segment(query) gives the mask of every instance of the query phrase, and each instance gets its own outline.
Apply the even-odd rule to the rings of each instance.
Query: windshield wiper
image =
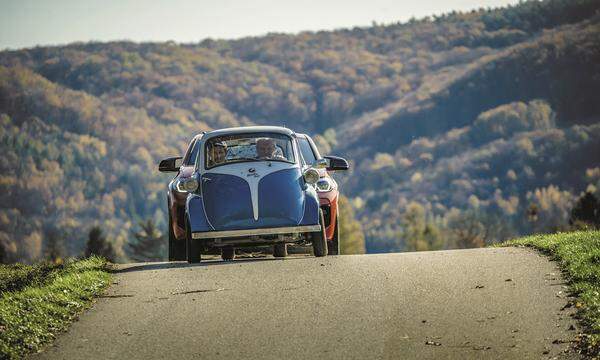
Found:
[[[237,157],[237,158],[229,160],[227,161],[229,162],[246,161],[253,161],[258,160],[257,158],[249,157]]]
[[[285,158],[266,158],[268,159],[263,159],[261,160],[268,161],[273,161],[289,163],[293,164],[294,162],[289,160]]]

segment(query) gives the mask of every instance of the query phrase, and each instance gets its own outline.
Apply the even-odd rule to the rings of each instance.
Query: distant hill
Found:
[[[599,192],[600,176],[600,0],[549,0],[525,2],[502,9],[483,9],[388,25],[288,35],[278,34],[227,41],[208,39],[196,44],[112,42],[108,43],[83,43],[0,52],[0,214],[0,243],[10,258],[27,260],[42,257],[49,233],[79,240],[64,244],[67,254],[81,253],[88,229],[96,223],[104,227],[119,253],[139,220],[151,218],[165,229],[165,186],[169,176],[156,173],[158,159],[181,153],[192,135],[202,130],[253,124],[283,125],[314,135],[323,152],[349,157],[353,170],[345,175],[337,175],[366,232],[368,251],[414,250],[477,246],[520,234],[558,229],[566,225],[571,207],[582,191]]]

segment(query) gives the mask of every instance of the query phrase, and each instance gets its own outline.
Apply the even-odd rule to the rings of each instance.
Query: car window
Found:
[[[303,137],[299,137],[298,140],[300,151],[305,161],[305,163],[311,165],[315,163],[317,159],[315,154],[307,138]]]
[[[198,155],[201,141],[196,141],[189,155],[188,159],[184,163],[185,166],[191,166],[195,165],[196,159]]]
[[[194,138],[189,144],[182,161],[182,165],[185,166],[187,166],[188,165],[190,161],[189,162],[192,152],[192,150],[194,146],[196,143],[196,139]]]
[[[283,134],[264,132],[266,133],[252,133],[228,135],[219,136],[211,138],[206,141],[205,154],[205,165],[208,170],[213,167],[231,163],[255,161],[280,161],[294,163],[295,160],[291,137]]]

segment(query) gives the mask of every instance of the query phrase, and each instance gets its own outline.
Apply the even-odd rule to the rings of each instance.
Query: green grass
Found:
[[[600,231],[580,231],[576,232],[560,233],[548,235],[537,235],[516,239],[506,242],[501,246],[526,246],[533,247],[549,255],[554,259],[558,261],[566,276],[572,292],[577,298],[575,304],[578,309],[578,316],[583,324],[585,333],[580,344],[582,348],[588,355],[595,356],[600,355]]]
[[[0,294],[6,292],[19,290],[29,285],[36,284],[40,285],[48,280],[56,272],[65,267],[61,264],[56,264],[48,262],[44,262],[33,265],[18,264],[4,265],[0,264]]]
[[[93,298],[103,292],[110,280],[106,261],[100,258],[94,257],[82,260],[72,260],[62,265],[43,264],[31,266],[19,265],[1,265],[0,270],[0,287],[2,291],[0,299],[0,359],[21,359],[25,354],[37,351],[44,345],[53,340],[59,332],[64,331],[75,317],[84,309],[90,305]]]

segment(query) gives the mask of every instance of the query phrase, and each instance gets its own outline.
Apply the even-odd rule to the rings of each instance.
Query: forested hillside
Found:
[[[600,188],[600,0],[549,0],[524,2],[504,9],[482,9],[393,24],[291,35],[277,34],[233,40],[204,40],[195,44],[118,42],[86,43],[0,52],[0,212],[0,252],[5,261],[38,259],[58,246],[66,254],[82,254],[89,229],[100,225],[122,260],[126,259],[125,245],[139,229],[138,223],[149,219],[165,230],[165,186],[170,178],[155,171],[160,158],[181,153],[192,135],[203,130],[253,124],[282,125],[314,135],[322,152],[344,156],[352,162],[352,172],[336,175],[355,213],[365,232],[368,251],[397,251],[478,246],[521,234],[549,231],[573,226],[572,211],[585,191],[596,200]],[[56,245],[56,239],[70,239]]]

